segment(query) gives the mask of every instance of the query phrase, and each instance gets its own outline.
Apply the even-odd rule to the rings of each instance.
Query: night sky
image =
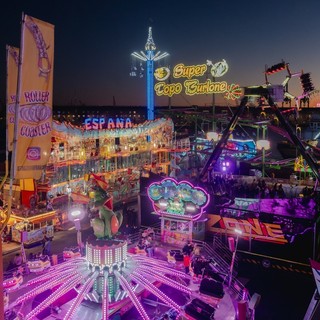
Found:
[[[319,38],[320,24],[319,16],[320,2],[316,0],[303,1],[291,0],[279,0],[259,1],[255,0],[227,1],[204,0],[196,1],[127,1],[123,0],[95,1],[54,0],[48,1],[23,1],[11,0],[1,5],[0,70],[0,96],[1,108],[5,103],[6,69],[5,44],[20,47],[20,24],[22,12],[55,25],[54,100],[53,105],[64,105],[113,106],[113,96],[117,106],[133,106],[146,105],[146,78],[130,77],[129,73],[133,63],[131,56],[131,52],[143,50],[147,39],[148,27],[152,27],[154,40],[158,50],[167,52],[171,55],[162,61],[162,65],[173,66],[181,62],[186,65],[206,63],[207,59],[217,62],[224,59],[228,62],[229,70],[222,80],[243,86],[264,84],[265,65],[271,66],[282,61],[288,62],[292,73],[303,71],[310,72],[316,89],[320,89],[320,42]],[[212,96],[201,96],[191,97],[182,95],[171,98],[171,104],[177,106],[200,105],[211,105]],[[295,95],[302,94],[299,78],[295,77],[289,81],[289,91]],[[285,79],[286,71],[268,78],[272,84],[279,84]],[[168,98],[155,97],[155,105],[168,105]],[[226,104],[221,95],[216,95],[217,103]]]

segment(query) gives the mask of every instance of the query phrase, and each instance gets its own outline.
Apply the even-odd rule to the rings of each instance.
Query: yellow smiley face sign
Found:
[[[157,81],[164,81],[168,79],[170,75],[170,69],[166,67],[160,67],[155,70],[154,75]]]

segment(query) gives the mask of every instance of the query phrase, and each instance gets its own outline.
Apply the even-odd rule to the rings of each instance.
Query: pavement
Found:
[[[2,243],[2,254],[5,255],[9,254],[16,251],[20,250],[21,246],[21,245],[15,242],[4,242],[6,243]]]
[[[2,255],[4,256],[9,254],[15,252],[19,251],[21,248],[21,244],[13,241],[9,241],[11,242],[2,242]],[[57,232],[62,231],[70,231],[75,229],[74,223],[69,221],[67,221],[61,226]],[[82,230],[85,230],[89,228],[90,227],[90,223],[88,222],[84,222],[82,225]],[[37,244],[40,245],[40,244],[41,243]]]

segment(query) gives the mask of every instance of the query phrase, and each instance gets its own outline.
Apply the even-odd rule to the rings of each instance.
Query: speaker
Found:
[[[257,294],[258,293],[254,293],[251,298],[249,302],[249,309],[254,310],[256,309],[259,304],[261,299],[261,295]]]
[[[120,145],[120,138],[119,137],[115,137],[115,145]]]
[[[224,291],[223,284],[212,279],[206,278],[202,279],[202,280],[200,284],[199,291],[204,294],[218,298],[222,299],[224,295]]]

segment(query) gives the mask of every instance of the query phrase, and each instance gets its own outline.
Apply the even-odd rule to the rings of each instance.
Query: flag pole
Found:
[[[12,189],[13,181],[15,179],[16,173],[16,158],[17,140],[18,134],[19,112],[20,103],[21,85],[21,76],[22,70],[23,42],[23,31],[25,20],[25,16],[23,12],[22,14],[21,35],[20,47],[19,54],[18,77],[17,82],[17,91],[15,105],[15,112],[14,127],[13,144],[12,155],[10,173],[10,189],[12,193]]]
[[[18,133],[19,111],[20,102],[21,84],[21,76],[22,64],[23,42],[23,31],[25,20],[25,16],[22,12],[21,35],[19,55],[18,66],[17,89],[15,100],[15,109],[14,124],[13,143],[11,160],[10,175],[10,185],[9,189],[8,208],[8,216],[10,217],[12,210],[13,185],[16,173],[16,157],[17,139]]]
[[[2,244],[2,233],[9,220],[11,214],[12,208],[13,183],[15,176],[16,170],[15,165],[16,167],[16,151],[18,128],[18,120],[20,99],[21,83],[22,54],[23,46],[23,31],[25,19],[24,13],[22,13],[21,30],[21,34],[19,56],[19,60],[17,82],[17,88],[15,104],[14,130],[13,139],[13,146],[11,159],[10,176],[10,182],[8,202],[8,206],[6,218],[4,223],[1,228],[0,233],[0,241],[1,247],[0,251],[1,255],[0,262],[0,283],[3,284],[3,267]],[[3,290],[0,290],[0,314],[4,315],[4,294]]]
[[[1,226],[0,233],[0,284],[3,284],[3,263],[2,238],[2,234],[6,225],[7,225],[9,219],[9,215],[7,210],[5,219]],[[0,190],[2,190],[2,188],[7,178],[8,174],[8,161],[9,157],[8,138],[8,119],[5,120],[7,120],[6,125],[6,149],[5,172],[5,176],[2,181],[1,183]],[[0,290],[0,314],[4,314],[4,289]],[[7,105],[6,113],[6,117],[8,117],[8,91],[6,91],[6,107]],[[7,45],[6,48],[6,58],[7,64],[8,66],[9,53],[9,49]],[[8,83],[8,71],[7,69],[6,78],[6,83]],[[3,206],[2,210],[4,214],[5,211],[4,206],[4,201]],[[4,200],[3,196],[2,199]]]
[[[8,89],[7,87],[6,94],[6,150],[5,169],[5,175],[0,185],[0,190],[2,190],[2,188],[5,183],[9,173],[9,168],[8,164],[9,160],[9,147],[8,142],[9,144],[8,135],[8,93]],[[8,66],[9,54],[9,48],[7,44],[6,47],[6,60]],[[8,83],[8,69],[7,67],[6,78],[6,83]]]

